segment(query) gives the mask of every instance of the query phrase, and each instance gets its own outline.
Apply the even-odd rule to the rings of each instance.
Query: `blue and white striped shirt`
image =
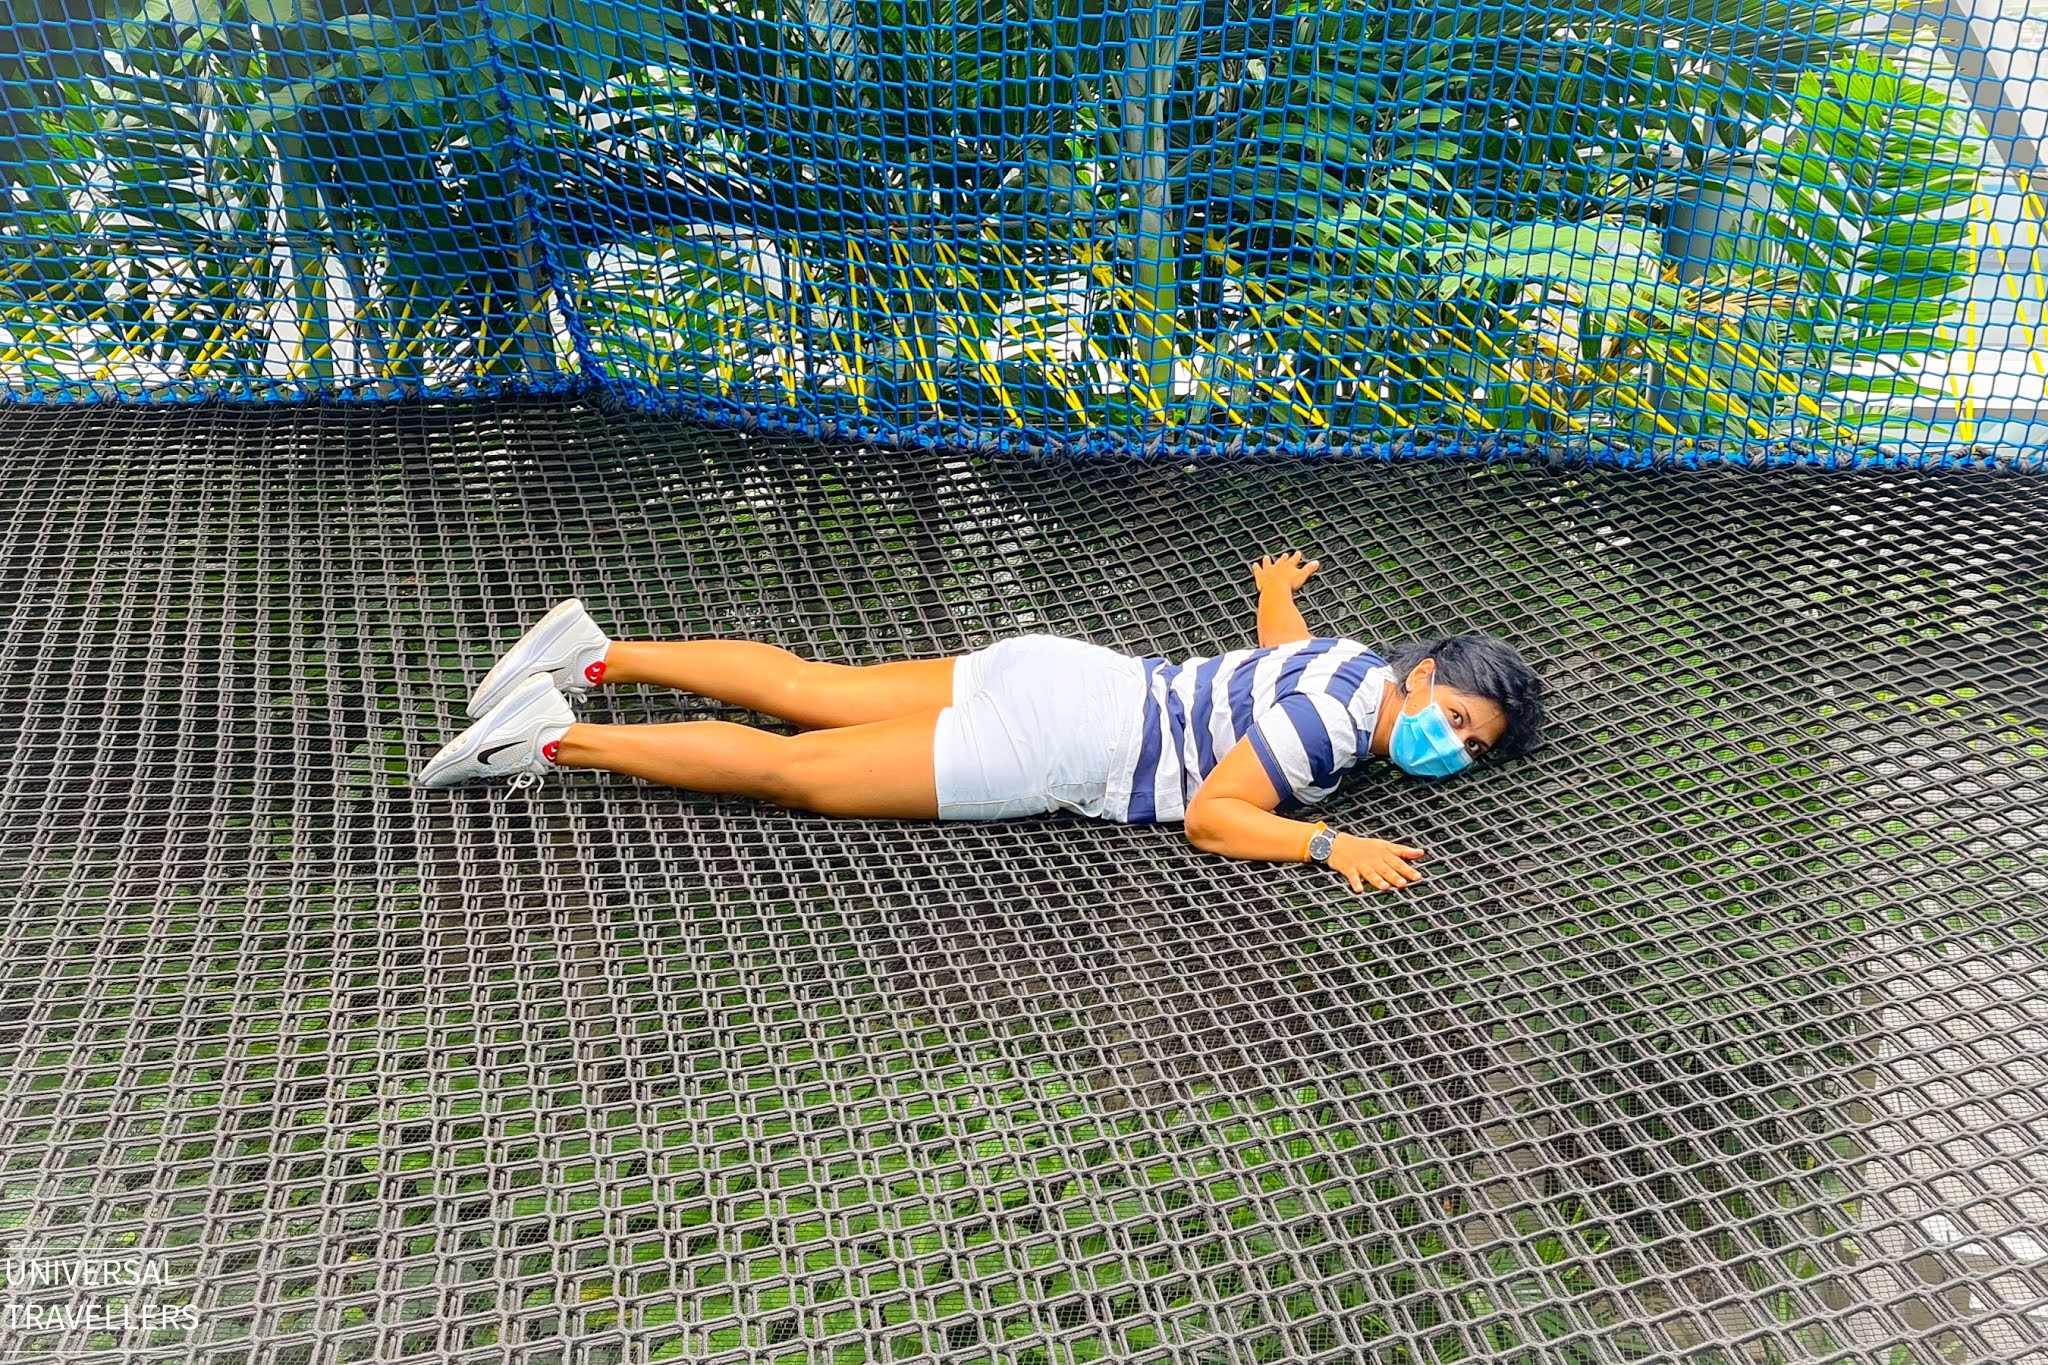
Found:
[[[1217,763],[1247,735],[1286,810],[1324,800],[1335,791],[1344,772],[1367,751],[1391,668],[1363,645],[1346,639],[1318,638],[1269,648],[1245,649],[1175,664],[1160,658],[1144,658],[1146,693],[1127,810],[1105,810],[1105,816],[1141,823],[1182,820],[1188,802]]]

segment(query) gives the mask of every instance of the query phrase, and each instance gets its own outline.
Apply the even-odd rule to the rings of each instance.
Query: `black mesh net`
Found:
[[[768,442],[551,400],[528,404],[2,411],[7,764],[0,841],[0,1230],[15,1249],[141,1248],[167,1281],[142,1296],[182,1312],[150,1332],[9,1318],[0,1346],[41,1358],[510,1361],[2048,1361],[2047,961],[2048,481],[1986,473],[1628,472],[1436,461],[1014,462]],[[1315,626],[1377,642],[1462,626],[1513,638],[1554,686],[1556,737],[1538,756],[1444,786],[1362,775],[1331,818],[1431,849],[1431,878],[1407,893],[1358,898],[1325,873],[1203,856],[1178,831],[1055,818],[966,827],[830,820],[583,774],[525,794],[408,787],[496,652],[555,599],[577,593],[617,638],[744,634],[846,662],[940,654],[1039,629],[1167,655],[1245,641],[1253,631],[1248,556],[1294,545],[1325,561],[1303,602]],[[620,722],[717,713],[674,692],[600,692],[586,714]],[[94,1301],[91,1291],[9,1286],[11,1307]]]

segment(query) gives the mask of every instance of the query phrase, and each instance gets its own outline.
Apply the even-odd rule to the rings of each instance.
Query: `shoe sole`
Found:
[[[480,718],[503,699],[490,697],[495,690],[508,697],[521,679],[533,672],[553,672],[536,662],[507,669],[508,665],[524,651],[532,656],[544,655],[568,622],[584,610],[580,599],[571,598],[555,606],[521,637],[484,679],[467,704],[466,713],[473,719]],[[573,684],[565,684],[561,690],[580,690]],[[501,672],[510,675],[510,682],[499,680]]]

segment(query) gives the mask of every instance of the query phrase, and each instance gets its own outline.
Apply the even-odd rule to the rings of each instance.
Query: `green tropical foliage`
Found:
[[[30,0],[32,11],[0,27],[0,147],[20,170],[0,200],[0,346],[31,383],[130,376],[159,385],[544,381],[573,345],[549,301],[558,291],[580,321],[573,359],[661,388],[914,423],[933,418],[1054,429],[1175,426],[1300,440],[1339,426],[1746,436],[1853,429],[1863,407],[1913,393],[1915,358],[1954,344],[1949,322],[1973,264],[1951,211],[1975,190],[1978,139],[1938,89],[1877,55],[1890,0],[1604,0],[1590,7],[1201,0],[1153,11],[1084,0],[702,0]],[[1662,249],[1662,215],[1681,180],[1700,184],[1741,157],[1772,185],[1758,226],[1774,251],[1685,278]]]
[[[1338,422],[1685,433],[1777,434],[1783,418],[1816,421],[1841,357],[1824,354],[1826,337],[1809,329],[1803,364],[1818,370],[1806,404],[1781,392],[1781,365],[1768,348],[1748,357],[1766,371],[1762,398],[1727,324],[1732,301],[1753,294],[1756,272],[1721,270],[1685,289],[1656,232],[1680,171],[1702,172],[1826,112],[1822,73],[1880,63],[1866,48],[1884,6],[1825,8],[1786,4],[1602,5],[1567,26],[1556,12],[1496,6],[1389,10],[1333,0],[1313,0],[1292,12],[1317,24],[1314,41],[1290,46],[1289,78],[1229,124],[1193,128],[1189,173],[1229,172],[1229,222],[1209,225],[1212,256],[1257,264],[1253,319],[1289,329],[1278,348]],[[1813,151],[1839,175],[1873,174],[1970,193],[1977,152],[1952,142],[1920,149],[1903,127],[1898,139],[1855,149],[1834,142]],[[1879,300],[1910,289],[1943,299],[1965,287],[1969,261],[1941,280],[1858,283]],[[1960,119],[1932,89],[1891,71],[1894,93],[1922,117]],[[1664,391],[1675,386],[1689,399],[1670,413]],[[1227,330],[1231,319],[1220,309],[1201,326]],[[1867,116],[1887,125],[1895,117],[1882,101]],[[1915,339],[1922,351],[1942,343],[1932,331]]]
[[[1932,390],[1899,370],[1899,359],[1954,348],[1954,333],[1943,326],[1958,314],[1976,259],[1966,243],[1970,221],[1953,210],[1969,204],[1979,187],[1982,142],[1946,96],[1866,53],[1822,71],[1802,74],[1797,99],[1802,123],[1787,137],[1771,182],[1777,210],[1767,217],[1767,235],[1778,244],[1797,281],[1785,328],[1786,361],[1828,376],[1827,391],[1856,398],[1928,395]],[[1843,373],[1844,361],[1869,362]]]
[[[19,50],[0,56],[21,182],[11,186],[0,236],[0,268],[13,286],[0,317],[30,375],[54,382],[127,370],[164,382],[262,381],[283,354],[292,377],[317,384],[334,380],[342,331],[359,367],[399,379],[524,375],[554,362],[544,298],[549,280],[534,217],[546,174],[559,163],[551,101],[577,99],[662,57],[661,38],[592,24],[590,6],[436,4],[426,0],[114,0],[89,14],[78,0],[34,0],[45,12],[0,28]],[[531,60],[498,74],[492,54],[515,50]],[[62,43],[27,41],[59,28]]]

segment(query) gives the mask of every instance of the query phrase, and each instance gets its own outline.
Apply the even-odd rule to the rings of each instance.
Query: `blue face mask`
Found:
[[[1446,715],[1434,699],[1432,677],[1430,701],[1420,713],[1400,715],[1391,734],[1389,751],[1392,761],[1405,772],[1422,777],[1448,777],[1469,767],[1473,759],[1459,739]]]

